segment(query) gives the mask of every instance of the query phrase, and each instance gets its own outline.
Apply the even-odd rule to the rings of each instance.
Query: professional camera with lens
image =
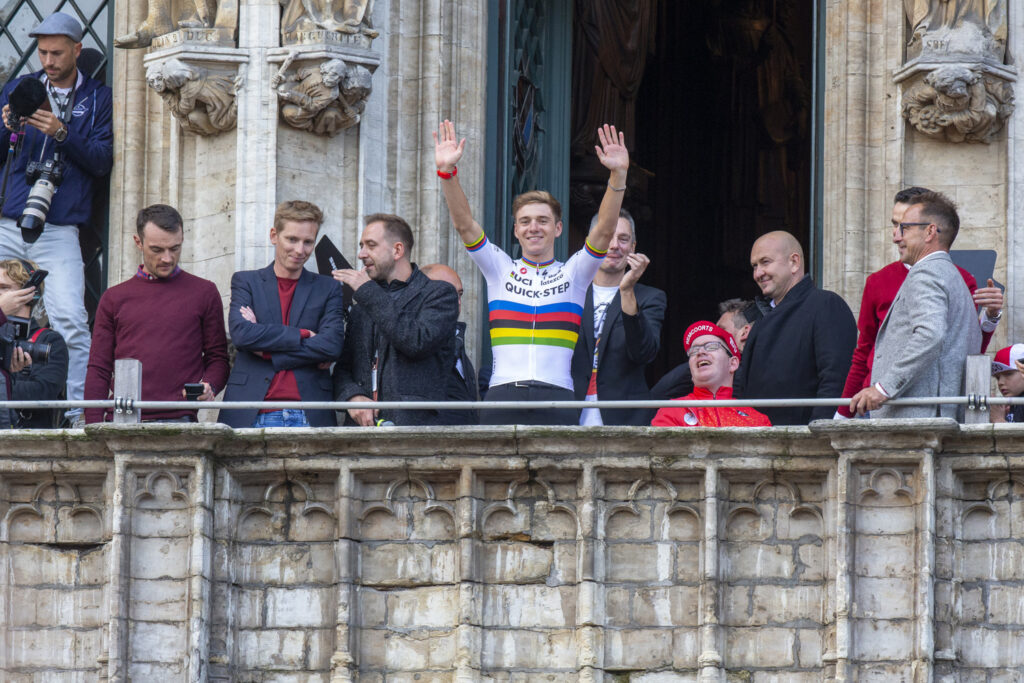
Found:
[[[63,179],[63,163],[54,159],[49,159],[45,161],[34,161],[29,163],[26,170],[26,180],[32,187],[26,201],[25,208],[17,224],[19,228],[30,230],[39,230],[43,228],[50,208],[52,198]]]
[[[14,356],[14,350],[18,347],[30,356],[32,363],[46,363],[49,359],[52,344],[30,340],[28,332],[30,327],[30,321],[26,318],[22,318],[14,316],[8,316],[10,334],[0,334],[0,368],[9,373],[11,369],[11,362]]]

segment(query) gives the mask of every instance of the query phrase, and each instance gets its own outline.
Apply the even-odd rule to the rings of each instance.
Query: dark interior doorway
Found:
[[[626,131],[633,163],[625,205],[637,221],[638,249],[652,259],[643,282],[667,291],[668,307],[662,335],[662,352],[647,372],[651,382],[685,359],[680,340],[686,327],[696,319],[717,319],[717,302],[732,297],[750,298],[757,293],[749,265],[750,246],[759,234],[782,228],[794,233],[811,255],[812,108],[814,0],[576,0],[573,43],[573,141],[570,184],[570,253],[581,246],[608,176],[594,161],[593,146],[595,119],[609,115]]]

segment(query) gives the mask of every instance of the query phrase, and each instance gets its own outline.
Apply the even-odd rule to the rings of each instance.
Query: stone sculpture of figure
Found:
[[[904,8],[911,27],[911,38],[907,45],[914,52],[920,51],[925,34],[936,32],[941,33],[955,32],[968,25],[979,29],[981,35],[991,41],[988,51],[1001,62],[1004,55],[1007,36],[1007,13],[1006,0],[904,0]]]
[[[922,81],[910,89],[904,97],[903,116],[921,132],[932,137],[943,137],[952,142],[989,142],[991,138],[1002,126],[1003,122],[1012,112],[1012,91],[1006,82],[996,78],[986,77],[979,71],[960,65],[946,65],[929,72]]]
[[[219,0],[225,7],[218,7],[218,0],[148,0],[147,18],[131,33],[115,38],[115,46],[122,48],[141,48],[150,46],[154,38],[175,31],[180,28],[209,28],[213,27],[234,28],[237,14],[237,5],[234,0]]]
[[[231,129],[236,124],[237,110],[236,92],[240,81],[211,73],[206,69],[173,58],[160,63],[152,64],[147,71],[147,84],[160,95],[185,130],[200,135],[212,135]]]
[[[301,67],[290,73],[286,73],[291,57],[272,79],[271,83],[282,100],[281,115],[290,126],[322,135],[332,135],[359,122],[371,85],[371,74],[366,68],[356,65],[350,66],[340,59],[332,59],[315,66]]]
[[[372,15],[374,0],[288,0],[281,23],[283,33],[321,29],[351,34],[362,33],[370,38],[376,38],[380,33],[372,28]]]

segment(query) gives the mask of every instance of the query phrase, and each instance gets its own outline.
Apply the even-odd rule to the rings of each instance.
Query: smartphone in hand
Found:
[[[205,392],[205,387],[203,383],[187,383],[184,385],[186,400],[193,401],[197,401],[200,396]]]

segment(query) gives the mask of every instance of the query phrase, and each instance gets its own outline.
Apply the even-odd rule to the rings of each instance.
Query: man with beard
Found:
[[[581,334],[572,359],[572,374],[576,400],[647,400],[650,396],[644,373],[647,364],[654,360],[660,348],[660,334],[666,306],[666,297],[664,291],[638,283],[649,262],[648,256],[636,252],[635,223],[628,211],[621,210],[608,251],[588,291],[583,310]],[[599,410],[595,408],[582,410],[580,425],[648,425],[655,411],[649,409]],[[593,228],[599,218],[596,214],[590,223]]]
[[[338,270],[333,273],[335,279],[352,287],[354,303],[350,310],[346,344],[334,374],[334,396],[337,401],[446,401],[446,379],[454,362],[456,322],[460,311],[456,289],[447,282],[431,280],[409,259],[414,242],[411,228],[400,216],[378,213],[366,217],[358,255],[364,266],[362,270]],[[390,422],[399,425],[422,425],[439,424],[438,410],[379,411],[369,404],[366,409],[349,409],[349,421],[361,426]]]

